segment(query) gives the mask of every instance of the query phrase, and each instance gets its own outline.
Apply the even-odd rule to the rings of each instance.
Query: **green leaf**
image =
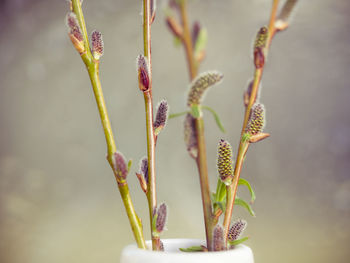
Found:
[[[131,158],[128,162],[128,172],[129,174],[132,164],[132,160]]]
[[[238,205],[239,205],[247,209],[250,214],[254,217],[255,217],[255,213],[250,205],[245,201],[244,200],[237,197],[235,199],[235,203],[233,204]]]
[[[199,32],[197,40],[194,46],[194,51],[196,57],[200,52],[206,48],[208,40],[208,34],[206,28],[201,28],[200,32]]]
[[[229,241],[227,241],[229,245],[234,246],[242,243],[249,239],[249,237],[243,237],[243,238],[232,241],[227,240]]]
[[[245,185],[248,189],[251,195],[251,199],[250,203],[253,203],[255,201],[256,197],[255,193],[252,188],[249,182],[246,180],[242,178],[240,178],[238,182],[239,185]]]
[[[185,112],[173,113],[175,114],[170,114],[168,118],[169,119],[175,118],[186,114],[190,112],[188,111],[183,111]]]
[[[215,201],[221,202],[225,200],[226,196],[226,185],[219,179],[218,178],[217,188],[215,196]]]
[[[191,113],[193,117],[194,118],[198,119],[201,115],[201,109],[200,105],[196,104],[193,104],[191,107]]]
[[[180,38],[175,36],[173,40],[173,43],[176,48],[179,48],[181,46],[182,42]]]
[[[192,246],[188,248],[179,248],[180,251],[185,252],[199,252],[203,251],[203,247],[201,246]]]
[[[221,121],[217,113],[211,108],[207,106],[202,106],[202,108],[207,110],[212,113],[213,116],[215,120],[217,125],[222,132],[224,133],[226,132],[224,127],[223,126]]]
[[[224,202],[215,202],[213,203],[214,207],[214,211],[216,207],[216,206],[222,210],[224,213],[226,209],[226,201],[222,201]]]

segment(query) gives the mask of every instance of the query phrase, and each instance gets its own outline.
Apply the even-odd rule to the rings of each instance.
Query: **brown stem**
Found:
[[[186,56],[189,68],[189,73],[191,81],[192,80],[196,77],[198,68],[196,64],[196,62],[194,58],[193,47],[189,25],[187,11],[187,0],[183,0],[180,4],[181,17],[182,21],[183,29],[183,34],[182,41],[185,48]]]
[[[206,150],[204,132],[204,124],[203,119],[204,118],[200,117],[196,119],[195,125],[197,132],[198,155],[196,160],[200,178],[200,185],[201,189],[202,201],[204,215],[206,235],[207,247],[209,251],[212,251],[212,236],[213,226],[212,222],[213,220],[212,207],[210,195],[207,164],[206,154]]]
[[[229,229],[232,216],[233,208],[236,196],[238,183],[240,176],[245,156],[249,147],[249,143],[243,140],[243,135],[246,129],[249,119],[251,109],[256,100],[263,72],[264,67],[255,69],[253,82],[251,94],[248,104],[246,107],[242,128],[239,147],[235,165],[234,178],[232,184],[229,186],[227,186],[227,195],[226,208],[223,227],[224,227],[224,236],[226,240],[227,234]],[[275,23],[279,0],[274,0],[273,3],[269,23],[269,32],[267,41],[266,50],[267,55],[272,39],[276,32]]]
[[[198,154],[196,161],[200,179],[200,183],[204,216],[206,235],[206,241],[208,250],[212,252],[212,240],[213,222],[214,218],[212,210],[212,205],[210,197],[210,190],[208,178],[208,174],[206,152],[205,144],[204,127],[204,123],[202,117],[198,117],[200,118],[196,118],[196,123],[195,127],[197,136]],[[196,77],[198,68],[197,62],[195,61],[193,51],[193,45],[191,36],[189,26],[187,11],[187,0],[181,0],[180,3],[181,18],[183,27],[183,34],[181,39],[185,49],[187,61],[189,69],[190,80],[192,80]]]
[[[150,0],[143,0],[143,30],[144,56],[147,58],[149,67],[149,86],[148,90],[144,92],[144,97],[146,117],[147,146],[148,168],[148,174],[149,176],[147,188],[148,188],[147,196],[149,208],[150,225],[152,238],[152,250],[160,250],[160,240],[158,236],[154,235],[155,230],[152,225],[153,219],[153,214],[156,209],[157,205],[156,192],[156,184],[155,161],[155,148],[156,142],[154,133],[153,120],[153,111],[152,88],[152,74],[151,51],[151,37],[150,14]]]

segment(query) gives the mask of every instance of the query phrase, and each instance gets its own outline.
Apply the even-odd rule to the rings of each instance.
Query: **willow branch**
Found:
[[[206,235],[206,241],[208,250],[212,252],[213,218],[212,205],[210,196],[210,192],[208,176],[207,161],[206,153],[204,129],[204,124],[203,119],[201,116],[195,120],[195,127],[197,136],[198,154],[196,161],[200,179],[200,183],[202,199],[203,210]],[[185,49],[188,66],[189,70],[190,80],[192,80],[196,77],[198,69],[198,63],[195,61],[193,49],[193,45],[189,25],[187,11],[187,0],[183,0],[179,2],[181,17],[183,29],[183,33],[181,38],[183,45]]]
[[[156,142],[154,133],[153,122],[153,110],[152,87],[152,74],[151,51],[151,41],[150,4],[150,0],[143,0],[143,35],[144,51],[144,55],[147,59],[149,67],[149,86],[148,90],[144,92],[144,97],[146,117],[147,146],[148,168],[148,175],[149,175],[147,196],[149,208],[150,225],[151,229],[152,241],[152,250],[160,250],[160,240],[158,236],[154,234],[155,230],[152,225],[154,215],[153,214],[157,207],[156,188],[155,158],[155,150]]]
[[[127,182],[118,180],[114,165],[113,156],[117,149],[114,138],[102,90],[99,74],[99,61],[94,59],[91,53],[87,33],[86,27],[81,6],[80,0],[72,0],[72,5],[73,11],[76,15],[83,33],[84,44],[86,52],[80,55],[86,66],[91,82],[103,128],[107,146],[107,159],[113,171],[118,183],[118,187],[124,204],[135,239],[139,248],[145,249],[146,245],[144,239],[142,225],[140,220],[136,213],[131,199]]]
[[[246,154],[250,143],[243,140],[243,135],[246,129],[250,115],[251,109],[256,100],[264,68],[264,65],[263,67],[255,69],[253,82],[252,87],[251,95],[248,103],[246,107],[242,128],[239,146],[238,151],[238,155],[236,159],[233,182],[227,187],[226,207],[223,226],[224,228],[224,236],[226,240],[227,234],[229,229],[232,216],[233,208],[237,192],[237,188],[239,179],[241,172],[244,160]],[[266,48],[266,55],[268,51],[272,40],[272,39],[276,32],[275,23],[279,0],[274,0],[273,3],[270,18],[268,30],[269,33],[268,36]]]

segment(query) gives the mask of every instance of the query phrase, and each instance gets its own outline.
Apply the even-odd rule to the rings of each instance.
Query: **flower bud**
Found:
[[[149,180],[148,171],[148,161],[147,157],[145,157],[141,160],[140,165],[140,172],[138,173],[142,174],[147,184],[148,184]]]
[[[76,16],[73,12],[69,12],[66,17],[66,24],[68,28],[69,31],[68,34],[73,44],[76,49],[80,54],[84,52],[85,52],[85,48],[84,43],[82,31],[80,27],[79,23]]]
[[[197,105],[201,104],[201,101],[206,90],[210,87],[218,83],[222,80],[223,76],[224,75],[216,71],[209,71],[201,74],[193,80],[193,81],[190,85],[190,89],[189,91],[187,105],[191,107],[193,104],[197,104]]]
[[[246,133],[247,133],[250,135],[255,135],[262,132],[265,125],[265,109],[263,104],[257,103],[255,104],[254,104],[251,110],[251,111],[248,124],[246,129]]]
[[[167,207],[165,203],[162,203],[157,210],[156,215],[157,213],[156,226],[156,231],[159,233],[164,232],[162,231],[166,228],[165,227],[167,219]]]
[[[184,136],[186,147],[187,145],[187,150],[191,157],[193,158],[197,158],[198,153],[197,136],[195,125],[195,120],[191,114],[189,113],[188,113],[185,118],[184,125]]]
[[[154,124],[154,132],[156,136],[160,133],[161,130],[165,127],[168,116],[168,104],[166,100],[162,100],[159,104],[157,108],[156,118]]]
[[[224,234],[223,229],[220,225],[216,225],[213,231],[213,250],[216,251],[221,251],[226,250],[224,242]]]
[[[125,180],[127,176],[128,172],[128,168],[127,163],[123,154],[119,152],[115,152],[114,155],[114,169],[118,180]]]
[[[147,59],[142,55],[139,55],[137,59],[138,75],[139,82],[139,86],[140,90],[144,92],[148,90],[150,86],[149,72],[149,68]]]
[[[227,239],[230,241],[234,241],[238,239],[241,235],[245,229],[247,225],[247,222],[244,220],[240,219],[236,221],[235,221],[230,228],[228,232],[228,234]]]
[[[254,63],[256,68],[258,69],[263,67],[265,62],[266,50],[266,46],[268,38],[268,28],[265,26],[264,26],[258,31],[254,45]]]
[[[221,139],[218,146],[218,154],[217,165],[220,179],[226,184],[230,184],[233,178],[233,159],[232,161],[233,155],[232,148],[228,141]]]
[[[98,31],[93,31],[91,37],[91,43],[92,49],[91,51],[93,56],[95,60],[99,60],[102,55],[103,55],[104,49],[104,45],[102,37],[102,34]]]

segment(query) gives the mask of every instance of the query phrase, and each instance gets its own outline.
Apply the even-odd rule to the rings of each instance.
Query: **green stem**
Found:
[[[230,225],[233,209],[234,204],[237,191],[238,182],[243,164],[245,156],[247,152],[249,146],[249,142],[242,142],[244,143],[240,143],[239,148],[237,159],[235,166],[233,182],[228,186],[226,186],[226,206],[224,220],[223,226],[224,230],[224,238],[226,244],[226,242],[227,236]]]
[[[93,89],[100,116],[106,140],[107,146],[107,159],[113,171],[114,171],[113,159],[113,155],[117,150],[112,130],[110,121],[108,115],[104,98],[99,77],[99,65],[98,60],[89,65],[86,65],[87,67]],[[138,246],[140,248],[146,249],[146,245],[144,239],[141,221],[139,219],[134,208],[133,204],[131,200],[127,183],[125,180],[122,184],[118,183],[118,187],[130,222],[133,233]]]
[[[85,49],[90,58],[91,57],[92,57],[91,51],[89,47],[89,41],[86,27],[82,9],[80,0],[72,0],[72,5],[73,11],[75,14],[82,30],[84,42]]]
[[[117,150],[105,102],[99,76],[99,61],[94,60],[91,53],[88,40],[86,27],[81,7],[80,0],[72,0],[73,11],[76,15],[82,29],[87,52],[81,56],[86,66],[90,78],[98,109],[106,140],[107,148],[107,159],[113,171],[116,178],[117,179],[113,162],[113,155]],[[128,186],[126,181],[121,182],[117,180],[119,190],[127,213],[134,237],[139,248],[146,249],[146,246],[143,234],[142,223],[137,215],[130,197]]]
[[[144,97],[146,117],[147,146],[148,168],[148,189],[147,196],[149,208],[150,226],[151,230],[152,242],[152,250],[160,250],[160,240],[158,236],[153,234],[156,232],[153,228],[153,213],[157,207],[156,188],[155,158],[155,154],[156,138],[154,134],[153,121],[153,110],[152,87],[152,78],[151,43],[151,38],[150,15],[150,0],[143,0],[143,32],[144,54],[148,61],[149,69],[149,89],[144,92]]]

